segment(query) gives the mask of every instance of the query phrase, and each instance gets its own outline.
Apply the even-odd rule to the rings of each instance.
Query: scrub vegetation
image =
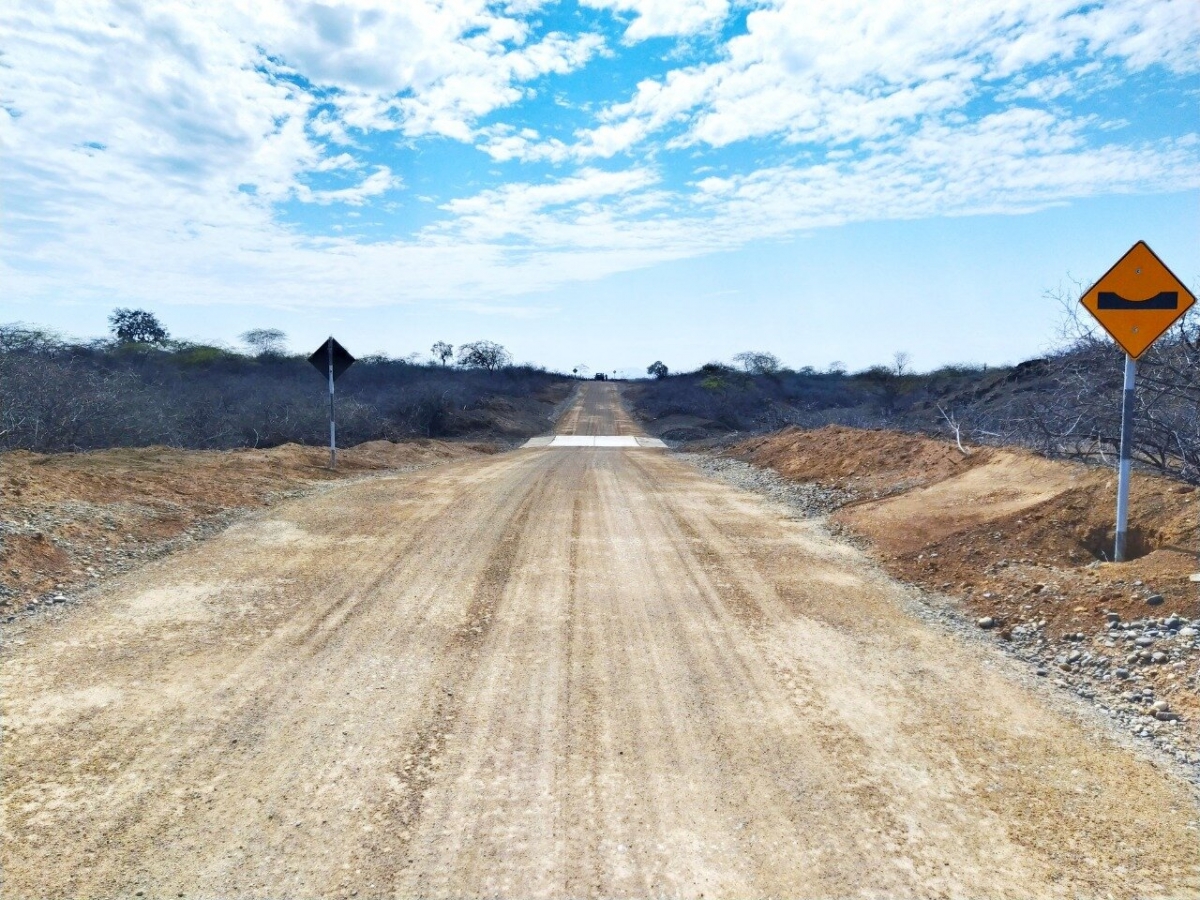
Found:
[[[809,367],[794,370],[775,364],[771,353],[740,353],[731,365],[714,361],[691,372],[663,375],[630,388],[629,397],[648,430],[671,441],[726,440],[732,434],[766,432],[789,426],[815,428],[827,425],[896,429],[952,437],[961,443],[1020,446],[1054,457],[1110,463],[1119,447],[1123,357],[1111,342],[1069,311],[1057,349],[1045,357],[1006,367],[950,366],[923,373],[912,371],[906,353],[897,353],[891,363],[852,373],[837,365],[821,372]],[[1192,313],[1155,344],[1139,361],[1134,457],[1143,466],[1200,484],[1200,317]]]
[[[19,325],[0,326],[0,448],[49,452],[157,445],[196,449],[271,447],[286,443],[319,444],[328,441],[328,396],[323,380],[303,356],[286,353],[283,332],[261,328],[242,336],[249,350],[171,340],[154,317],[134,309],[114,312],[112,339],[78,344],[41,329]],[[371,356],[359,359],[337,382],[338,440],[346,446],[372,440],[418,437],[459,437],[477,440],[516,441],[548,429],[556,406],[571,392],[568,378],[530,365],[512,365],[504,347],[487,342],[466,345],[460,366],[445,366],[445,359],[432,355],[428,361]]]

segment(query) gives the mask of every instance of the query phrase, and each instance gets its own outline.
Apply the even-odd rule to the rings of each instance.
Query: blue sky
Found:
[[[1193,0],[902,2],[677,0],[349,3],[15,3],[0,13],[1,321],[34,321],[83,337],[101,334],[112,306],[149,307],[180,337],[231,342],[248,327],[281,327],[299,351],[333,333],[354,352],[426,353],[432,341],[501,340],[521,359],[561,368],[640,370],[656,358],[682,369],[749,349],[774,351],[791,365],[866,367],[904,349],[922,369],[950,362],[1011,362],[1046,350],[1060,312],[1050,294],[1069,295],[1144,238],[1188,284],[1200,287],[1200,8]]]

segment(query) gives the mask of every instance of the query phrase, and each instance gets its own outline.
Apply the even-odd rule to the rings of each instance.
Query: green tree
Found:
[[[647,374],[651,375],[658,379],[666,378],[669,374],[669,369],[663,362],[659,360],[647,367]]]
[[[158,344],[164,343],[169,337],[168,332],[155,315],[145,310],[118,308],[109,316],[110,330],[120,343],[135,343]]]

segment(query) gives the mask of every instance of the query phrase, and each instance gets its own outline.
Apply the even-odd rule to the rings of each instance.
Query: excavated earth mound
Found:
[[[772,470],[793,481],[818,485],[837,497],[852,497],[831,515],[831,527],[866,540],[883,566],[893,575],[949,599],[960,612],[1039,666],[1039,673],[1059,679],[1086,696],[1092,692],[1120,713],[1130,712],[1129,728],[1148,734],[1185,726],[1189,746],[1200,749],[1200,586],[1189,578],[1200,569],[1200,493],[1193,486],[1150,474],[1134,473],[1131,488],[1129,562],[1111,563],[1116,482],[1112,470],[1047,459],[1015,448],[968,447],[966,455],[952,443],[909,434],[831,426],[809,432],[794,428],[737,444],[724,454]],[[1151,706],[1164,699],[1184,720],[1160,722]],[[1184,744],[1169,740],[1168,751]]]
[[[796,480],[848,492],[855,498],[834,515],[834,521],[871,539],[879,554],[910,580],[933,586],[985,592],[1011,578],[984,570],[1027,567],[1030,577],[1040,568],[1084,579],[1106,603],[1104,610],[1134,617],[1147,611],[1147,596],[1162,596],[1155,613],[1200,617],[1200,598],[1188,577],[1197,567],[1200,494],[1193,486],[1157,476],[1135,472],[1131,487],[1130,562],[1110,564],[1116,484],[1111,470],[1046,459],[1022,450],[972,447],[965,456],[954,444],[914,435],[831,426],[809,432],[793,428],[735,445],[727,454]],[[1065,611],[1051,608],[1044,613],[1057,623]],[[1065,627],[1077,618],[1071,609],[1061,623]],[[1001,608],[1004,601],[993,592],[994,605]]]

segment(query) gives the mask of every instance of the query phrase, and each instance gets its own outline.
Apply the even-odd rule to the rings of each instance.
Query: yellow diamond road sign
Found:
[[[1134,359],[1138,358],[1177,320],[1195,303],[1195,297],[1151,250],[1145,242],[1139,241],[1098,281],[1082,297],[1080,301],[1115,341]]]

